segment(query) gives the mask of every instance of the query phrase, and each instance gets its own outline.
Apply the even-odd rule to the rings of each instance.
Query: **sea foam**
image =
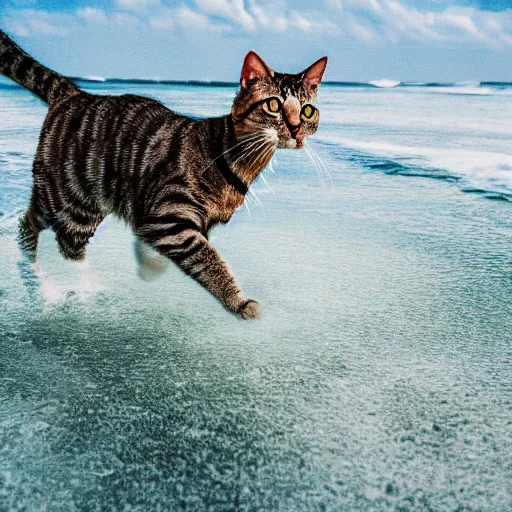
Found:
[[[382,79],[378,80],[370,81],[369,84],[379,88],[392,88],[396,87],[400,85],[400,82],[395,80],[387,79]]]

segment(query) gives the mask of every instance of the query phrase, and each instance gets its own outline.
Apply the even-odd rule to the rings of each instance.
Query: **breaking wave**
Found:
[[[512,201],[512,155],[463,149],[455,149],[427,147],[410,147],[400,146],[379,142],[361,142],[332,136],[322,139],[323,143],[330,145],[332,150],[337,157],[371,171],[378,171],[388,174],[416,177],[424,177],[456,183],[465,192],[476,193],[490,199]]]
[[[398,81],[393,80],[389,79],[379,79],[381,80],[370,81],[369,84],[379,88],[393,88],[399,86],[401,83]]]

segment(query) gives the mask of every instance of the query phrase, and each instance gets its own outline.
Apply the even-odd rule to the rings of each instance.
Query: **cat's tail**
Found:
[[[70,95],[78,93],[79,89],[71,80],[49,69],[42,65],[24,51],[6,34],[0,30],[0,73],[6,76],[22,86],[26,88],[50,106]]]

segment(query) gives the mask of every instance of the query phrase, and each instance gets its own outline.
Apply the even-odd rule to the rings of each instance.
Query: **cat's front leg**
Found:
[[[164,230],[162,224],[158,224],[158,230],[155,230],[155,223],[145,224],[136,229],[137,236],[152,246],[160,253],[164,255],[180,266],[182,270],[193,278],[206,288],[215,296],[231,311],[245,319],[259,317],[259,304],[254,300],[246,299],[242,291],[237,285],[226,264],[204,235],[198,229],[192,228],[189,221],[169,223]]]

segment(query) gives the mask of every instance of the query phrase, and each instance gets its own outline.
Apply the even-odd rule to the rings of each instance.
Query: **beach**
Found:
[[[132,234],[123,223],[107,218],[89,245],[86,263],[64,262],[50,230],[42,234],[37,274],[21,262],[16,242],[17,220],[29,203],[32,161],[46,108],[23,89],[3,86],[0,95],[0,510],[262,510],[266,511],[353,510],[502,511],[512,509],[512,149],[510,145],[512,87],[504,85],[402,85],[394,88],[328,85],[319,92],[320,127],[310,144],[322,162],[314,164],[306,151],[279,151],[242,208],[227,225],[213,229],[210,238],[247,294],[261,303],[262,319],[244,322],[230,315],[208,293],[173,266],[160,279],[146,283],[137,276]],[[228,112],[235,88],[84,82],[85,89],[100,93],[136,93],[155,97],[172,109],[196,117],[221,115]]]

